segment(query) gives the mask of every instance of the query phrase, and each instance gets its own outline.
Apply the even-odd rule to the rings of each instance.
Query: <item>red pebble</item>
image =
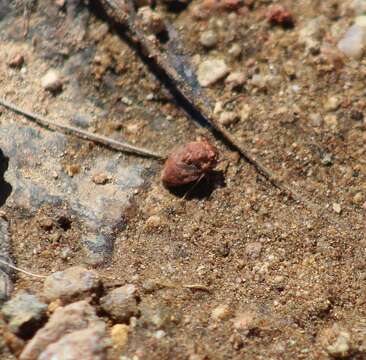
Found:
[[[273,25],[279,25],[285,27],[292,27],[294,24],[293,14],[281,5],[275,5],[271,7],[270,7],[266,15],[267,20]]]
[[[217,149],[213,146],[205,139],[198,141],[189,143],[181,146],[172,152],[166,161],[162,172],[161,179],[166,187],[175,187],[191,183],[197,180],[204,175],[210,172],[217,165],[218,153]]]

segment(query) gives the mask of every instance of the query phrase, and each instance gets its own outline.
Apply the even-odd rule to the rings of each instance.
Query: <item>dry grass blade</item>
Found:
[[[36,274],[20,268],[5,261],[1,259],[0,260],[0,264],[1,264],[17,271],[33,277],[41,278],[45,278],[48,276]]]
[[[105,136],[96,134],[82,130],[78,128],[71,126],[56,123],[45,118],[40,115],[25,110],[9,102],[4,99],[0,98],[0,105],[33,121],[39,125],[48,129],[76,136],[85,140],[91,141],[95,143],[100,144],[109,148],[123,152],[126,152],[131,154],[163,160],[165,157],[159,154],[144,148],[134,146],[125,142],[121,142]]]

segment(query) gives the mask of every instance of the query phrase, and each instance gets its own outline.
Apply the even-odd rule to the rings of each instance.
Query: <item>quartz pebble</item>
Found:
[[[42,87],[46,90],[51,92],[54,93],[61,91],[63,86],[63,84],[59,72],[51,68],[44,76],[41,80]]]
[[[211,315],[212,319],[215,320],[225,320],[229,318],[232,314],[232,312],[230,308],[227,304],[221,304],[212,310]]]
[[[337,203],[335,203],[332,205],[334,212],[337,212],[335,213],[340,214],[342,210],[341,207],[341,205]]]
[[[225,111],[220,114],[219,121],[223,126],[229,126],[234,124],[238,120],[238,116],[236,112],[229,111]]]
[[[214,48],[217,43],[218,39],[217,35],[214,31],[210,30],[208,30],[201,33],[199,41],[200,41],[201,45],[207,48]]]
[[[229,69],[224,60],[220,59],[209,59],[204,61],[199,65],[197,73],[198,80],[201,86],[207,87],[215,83],[226,76],[229,72]]]
[[[98,274],[95,271],[89,270],[79,266],[71,267],[63,271],[56,272],[50,275],[45,279],[43,293],[44,296],[49,302],[54,300],[59,299],[65,303],[70,302],[82,296],[87,296],[92,294],[97,291],[101,284]]]
[[[239,44],[235,43],[233,44],[232,44],[228,51],[228,54],[233,57],[236,58],[238,58],[241,54],[241,48]]]
[[[338,49],[347,56],[356,60],[358,60],[362,57],[363,53],[366,43],[366,26],[360,20],[350,27],[345,33],[342,38],[337,45]]]

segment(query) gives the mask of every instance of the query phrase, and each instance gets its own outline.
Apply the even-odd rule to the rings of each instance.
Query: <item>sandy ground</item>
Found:
[[[131,205],[124,214],[126,225],[117,233],[112,259],[96,269],[107,281],[137,284],[142,308],[150,305],[168,314],[162,339],[154,336],[155,329],[142,325],[132,328],[123,355],[130,359],[325,359],[335,356],[330,347],[346,337],[347,349],[337,355],[353,359],[366,359],[365,276],[365,211],[362,207],[366,200],[365,123],[364,77],[366,69],[364,60],[349,60],[336,51],[336,42],[355,17],[349,1],[308,1],[283,1],[294,15],[295,25],[291,30],[270,26],[265,17],[270,1],[245,1],[238,11],[218,9],[202,20],[194,17],[197,0],[181,12],[170,12],[159,2],[158,9],[175,25],[195,66],[207,58],[223,58],[231,70],[243,72],[247,80],[242,87],[234,89],[220,81],[206,90],[215,103],[234,99],[224,109],[242,116],[228,126],[229,131],[269,167],[317,206],[312,210],[281,193],[265,180],[247,163],[210,134],[209,130],[200,128],[189,118],[128,44],[96,13],[86,8],[72,18],[51,1],[41,1],[31,12],[28,35],[24,38],[20,31],[24,20],[21,6],[1,20],[0,94],[21,106],[64,122],[76,112],[91,117],[95,131],[167,154],[176,145],[205,134],[220,151],[219,173],[196,187],[191,197],[182,198],[166,190],[160,182],[161,162],[123,155],[124,161],[146,167],[145,185],[135,193]],[[53,213],[45,206],[32,215],[21,209],[8,209],[3,208],[11,224],[13,258],[19,266],[44,275],[85,261],[79,240],[83,230],[76,217],[66,230],[61,227],[46,229],[41,223]],[[101,154],[109,156],[111,151],[71,138],[63,166],[76,163],[82,167],[85,159]],[[65,78],[64,90],[54,97],[42,88],[41,79],[49,68],[58,68]],[[37,294],[41,288],[41,280],[19,274],[14,292],[25,289]],[[200,44],[199,34],[208,29],[213,29],[219,38],[213,49],[207,50]],[[16,120],[27,126],[25,120],[7,111],[0,110],[1,125]],[[7,64],[18,52],[26,58],[22,69],[11,69]],[[321,22],[313,38],[302,30],[315,18]],[[214,310],[226,305],[223,318],[216,319]],[[240,55],[232,56],[229,50],[235,43],[241,48]],[[120,353],[111,352],[110,359],[122,359]],[[310,37],[315,44],[311,50],[305,47]],[[67,247],[69,255],[61,256]]]

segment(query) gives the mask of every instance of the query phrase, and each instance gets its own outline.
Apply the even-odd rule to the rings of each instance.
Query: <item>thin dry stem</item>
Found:
[[[60,124],[47,119],[39,114],[27,111],[0,97],[0,105],[33,121],[39,125],[48,129],[55,131],[73,135],[85,140],[94,142],[115,150],[128,153],[157,159],[164,159],[165,157],[157,153],[147,149],[134,146],[125,142],[121,142],[105,136],[92,133],[72,126]]]
[[[39,278],[45,278],[48,276],[36,274],[20,268],[5,261],[1,259],[0,260],[0,264],[2,264],[6,266],[19,272],[21,272],[27,275]]]

